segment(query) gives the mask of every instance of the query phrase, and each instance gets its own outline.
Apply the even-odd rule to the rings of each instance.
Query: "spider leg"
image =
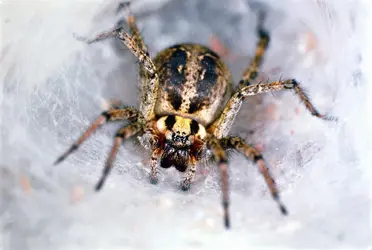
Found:
[[[126,20],[133,38],[134,42],[139,45],[139,46],[143,51],[147,51],[146,45],[145,44],[141,36],[138,28],[136,24],[136,21],[134,16],[131,12],[129,7],[130,7],[131,2],[123,2],[119,4],[118,11],[119,11],[123,9],[126,15]]]
[[[218,139],[212,136],[211,137],[207,143],[211,150],[214,158],[218,165],[220,169],[221,178],[222,200],[223,209],[224,217],[224,224],[226,229],[230,228],[229,202],[229,196],[228,175],[228,163],[227,159],[226,154]]]
[[[259,40],[256,46],[255,55],[250,64],[247,68],[243,73],[242,78],[239,83],[240,88],[251,84],[252,81],[256,79],[259,73],[259,69],[262,63],[264,55],[268,47],[270,41],[270,37],[268,31],[263,27],[263,23],[265,18],[265,14],[262,10],[261,12],[260,10],[258,18],[258,22],[256,30]]]
[[[60,163],[64,160],[71,154],[78,149],[79,146],[95,131],[102,125],[107,122],[109,122],[117,120],[133,120],[137,119],[138,115],[138,111],[136,109],[128,107],[127,108],[115,107],[114,109],[110,109],[106,111],[103,112],[92,124],[80,137],[70,148],[55,161],[54,165],[56,165]]]
[[[129,12],[129,8],[126,7],[128,14],[127,22],[131,31],[133,35],[132,36],[125,32],[124,28],[122,27],[104,32],[98,34],[95,38],[88,40],[81,38],[79,39],[85,41],[90,44],[103,40],[110,38],[117,38],[121,40],[124,44],[132,53],[138,60],[140,65],[141,93],[140,113],[142,114],[139,118],[140,122],[143,123],[151,120],[155,118],[155,114],[154,110],[155,104],[157,97],[157,92],[159,85],[159,79],[155,65],[152,60],[140,35],[138,29],[136,25],[134,16]]]
[[[115,137],[114,144],[107,159],[105,167],[104,167],[102,175],[96,186],[96,191],[99,191],[102,187],[106,179],[112,168],[113,163],[116,157],[118,150],[120,146],[121,142],[129,138],[137,133],[141,130],[141,125],[137,122],[123,128],[119,130]]]
[[[287,215],[287,210],[280,200],[279,193],[275,182],[273,178],[270,173],[269,169],[266,165],[263,157],[257,149],[245,143],[242,138],[236,137],[226,137],[221,139],[221,143],[228,148],[232,148],[245,155],[246,158],[254,162],[258,166],[260,171],[263,176],[273,198],[278,205],[283,215]]]
[[[159,183],[158,182],[158,176],[157,178],[158,173],[158,160],[159,154],[157,150],[155,149],[152,153],[150,163],[150,168],[151,168],[149,177],[150,179],[150,183],[155,184]]]
[[[197,167],[196,164],[191,164],[188,168],[184,178],[181,183],[181,189],[184,191],[186,191],[190,189],[191,183],[195,176],[196,171]]]
[[[79,38],[79,40],[82,40],[90,44],[103,40],[114,37],[120,39],[124,44],[132,53],[138,60],[140,65],[140,69],[141,79],[146,79],[141,82],[141,98],[140,111],[143,116],[138,119],[148,121],[155,117],[154,109],[159,81],[158,76],[156,72],[156,67],[151,59],[137,28],[134,17],[130,14],[127,19],[128,24],[131,31],[133,35],[132,36],[125,32],[123,27],[111,30],[98,34],[95,38],[91,39]]]
[[[324,120],[336,120],[336,118],[324,115],[319,113],[303,90],[295,79],[288,79],[290,80],[279,81],[268,83],[262,83],[251,85],[249,85],[239,89],[230,99],[226,105],[222,113],[218,119],[214,123],[211,127],[213,131],[213,134],[218,138],[226,137],[228,133],[243,102],[246,97],[269,92],[285,90],[286,89],[294,90],[295,92],[300,98],[304,103],[307,110],[313,115]]]
[[[119,27],[119,28],[103,32],[97,35],[95,38],[86,40],[82,38],[81,40],[84,40],[89,44],[95,43],[110,38],[117,38],[121,40],[124,44],[132,53],[139,61],[139,62],[144,69],[148,72],[148,74],[152,76],[156,74],[155,66],[148,54],[148,52],[144,50],[137,44],[135,39],[125,31],[123,27]]]

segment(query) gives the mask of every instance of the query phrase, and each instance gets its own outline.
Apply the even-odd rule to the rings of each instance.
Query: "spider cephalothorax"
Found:
[[[150,179],[152,183],[157,183],[157,166],[164,168],[174,167],[181,172],[185,172],[185,176],[180,186],[184,190],[189,189],[195,174],[198,163],[203,159],[212,157],[220,169],[221,176],[222,200],[225,226],[230,227],[228,208],[229,204],[228,179],[228,161],[225,151],[229,149],[234,149],[256,164],[263,176],[274,199],[278,204],[282,213],[287,214],[285,207],[280,201],[276,185],[260,153],[253,147],[245,143],[241,138],[227,136],[245,97],[257,94],[287,89],[291,89],[298,95],[312,115],[324,119],[328,118],[318,113],[296,80],[292,79],[267,83],[252,84],[258,74],[258,70],[269,41],[269,34],[263,27],[263,12],[259,16],[257,31],[259,38],[255,56],[249,66],[244,72],[238,87],[233,91],[231,76],[227,67],[216,53],[206,47],[195,44],[179,44],[166,49],[158,53],[152,60],[137,28],[134,17],[127,11],[128,16],[127,21],[132,35],[128,35],[122,27],[101,34],[87,43],[92,43],[111,37],[115,37],[121,40],[140,62],[139,66],[141,90],[139,110],[124,106],[113,106],[102,114],[68,151],[57,159],[56,164],[62,161],[92,134],[103,123],[116,120],[130,120],[129,124],[120,129],[115,136],[114,144],[101,177],[96,186],[96,190],[100,190],[111,169],[117,152],[122,141],[137,135],[143,146],[151,151],[150,172]]]

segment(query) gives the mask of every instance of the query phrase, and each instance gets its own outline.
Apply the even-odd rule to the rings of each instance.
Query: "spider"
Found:
[[[330,118],[319,113],[312,104],[303,89],[295,79],[282,80],[269,83],[251,83],[257,78],[260,66],[270,41],[269,32],[263,27],[265,12],[259,12],[256,30],[259,37],[254,57],[244,72],[237,88],[233,89],[232,78],[228,68],[217,54],[210,49],[202,45],[189,43],[175,45],[160,52],[152,59],[140,34],[133,16],[129,10],[129,4],[125,4],[126,19],[131,35],[121,27],[101,33],[93,39],[84,41],[90,44],[109,38],[116,38],[122,41],[139,61],[140,86],[141,88],[139,109],[121,105],[114,105],[102,113],[69,149],[56,160],[55,164],[59,163],[72,153],[98,128],[106,122],[129,120],[129,125],[124,126],[116,133],[113,145],[102,174],[95,188],[96,192],[100,190],[111,170],[120,145],[124,141],[135,136],[145,148],[151,150],[150,171],[149,178],[151,183],[156,184],[158,180],[158,167],[167,168],[174,167],[181,172],[185,172],[185,176],[181,182],[181,190],[188,190],[194,178],[198,163],[203,159],[212,159],[218,166],[220,171],[224,225],[227,230],[230,226],[229,205],[228,166],[228,160],[226,150],[231,149],[236,150],[257,165],[268,187],[273,198],[283,215],[287,215],[287,209],[281,201],[277,187],[268,167],[259,151],[239,137],[229,136],[229,131],[246,97],[273,91],[292,90],[298,95],[312,115],[327,120]]]

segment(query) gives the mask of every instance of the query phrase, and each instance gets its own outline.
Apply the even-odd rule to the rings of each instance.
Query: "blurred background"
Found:
[[[130,7],[152,56],[161,50],[176,43],[192,42],[210,46],[227,62],[236,84],[253,55],[257,40],[255,29],[258,7],[267,12],[266,27],[271,35],[271,43],[261,69],[260,82],[295,77],[305,89],[320,112],[339,117],[339,122],[325,122],[310,115],[296,96],[290,92],[273,93],[249,98],[243,106],[230,134],[242,137],[262,151],[280,188],[282,198],[289,211],[289,216],[283,217],[270,196],[262,177],[253,164],[237,153],[231,156],[230,167],[232,231],[227,232],[223,229],[218,170],[214,165],[199,166],[196,181],[188,193],[178,190],[180,174],[173,170],[162,170],[159,185],[155,186],[148,183],[148,153],[128,142],[121,147],[113,170],[101,192],[93,193],[93,188],[99,178],[119,124],[110,124],[99,130],[74,154],[58,166],[51,165],[107,106],[110,100],[120,100],[129,105],[138,106],[137,61],[120,42],[113,40],[87,45],[77,40],[73,34],[90,37],[124,23],[125,12],[118,10],[119,1],[1,1],[0,90],[0,188],[1,192],[0,221],[3,236],[0,240],[0,249],[265,249],[364,249],[371,243],[370,218],[370,202],[367,166],[370,161],[371,146],[366,98],[369,91],[366,54],[370,46],[366,34],[370,7],[366,1],[304,0],[261,1],[235,0],[133,0]]]

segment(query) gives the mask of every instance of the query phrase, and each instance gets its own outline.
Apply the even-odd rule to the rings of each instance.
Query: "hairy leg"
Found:
[[[58,164],[64,160],[71,154],[78,149],[79,146],[95,131],[102,125],[107,122],[109,122],[121,120],[125,120],[134,121],[136,120],[138,116],[138,112],[136,109],[128,107],[125,108],[120,106],[115,106],[113,108],[103,112],[102,113],[92,124],[80,137],[70,148],[55,161],[54,165]]]
[[[119,130],[115,137],[114,144],[107,159],[102,175],[96,186],[96,191],[99,191],[102,187],[106,179],[112,168],[113,163],[115,159],[119,148],[122,142],[123,141],[131,137],[137,133],[141,130],[141,125],[137,122],[123,128]]]
[[[123,2],[119,4],[118,11],[123,10],[124,10],[126,17],[126,21],[130,29],[133,39],[139,46],[142,50],[147,52],[147,49],[145,44],[141,36],[138,28],[136,24],[135,16],[131,13],[130,8],[130,3],[132,2]]]
[[[283,215],[287,215],[287,210],[280,200],[279,193],[275,182],[273,178],[270,173],[269,169],[266,165],[263,157],[257,149],[245,143],[242,138],[236,137],[226,137],[221,140],[221,144],[226,148],[230,148],[234,149],[243,154],[246,158],[250,160],[258,166],[260,171],[263,176],[273,198],[277,203]]]
[[[310,113],[315,116],[322,119],[327,120],[335,120],[336,118],[327,116],[320,114],[311,102],[308,96],[306,95],[304,90],[299,86],[298,82],[294,78],[289,80],[279,81],[268,83],[262,83],[251,85],[246,86],[236,91],[234,95],[229,100],[220,116],[212,126],[213,134],[218,138],[223,138],[227,135],[244,100],[247,96],[251,96],[264,93],[278,91],[287,89],[292,90],[299,96],[300,100],[304,102],[305,106]]]
[[[158,160],[159,154],[156,149],[152,152],[150,163],[150,169],[151,167],[150,174],[150,183],[155,184],[159,183],[158,182]]]
[[[221,179],[222,201],[224,217],[224,223],[226,229],[230,228],[230,224],[229,205],[229,195],[228,174],[228,163],[227,159],[226,154],[218,139],[212,136],[211,137],[207,143],[208,147],[210,147],[211,150],[214,158],[220,169]]]
[[[255,80],[259,73],[259,69],[262,63],[264,55],[268,47],[270,41],[270,37],[269,34],[266,29],[265,30],[263,26],[264,18],[264,12],[259,12],[257,28],[256,27],[256,31],[259,38],[259,40],[257,44],[254,57],[247,68],[243,73],[242,78],[239,83],[239,87],[241,88],[247,85],[250,85],[253,80]]]
[[[90,44],[103,40],[110,38],[117,38],[121,40],[124,44],[132,53],[138,60],[140,65],[141,93],[140,113],[139,122],[144,123],[151,120],[155,118],[154,108],[157,97],[158,86],[159,84],[159,80],[156,68],[150,56],[145,47],[142,46],[143,41],[139,35],[138,30],[135,24],[134,19],[128,18],[128,23],[134,35],[132,36],[125,32],[123,27],[101,33],[94,38],[95,39],[88,40],[84,38],[78,38]]]
[[[188,168],[184,178],[181,183],[181,189],[184,191],[186,191],[190,189],[191,183],[195,176],[196,171],[197,167],[196,164],[191,164]]]

